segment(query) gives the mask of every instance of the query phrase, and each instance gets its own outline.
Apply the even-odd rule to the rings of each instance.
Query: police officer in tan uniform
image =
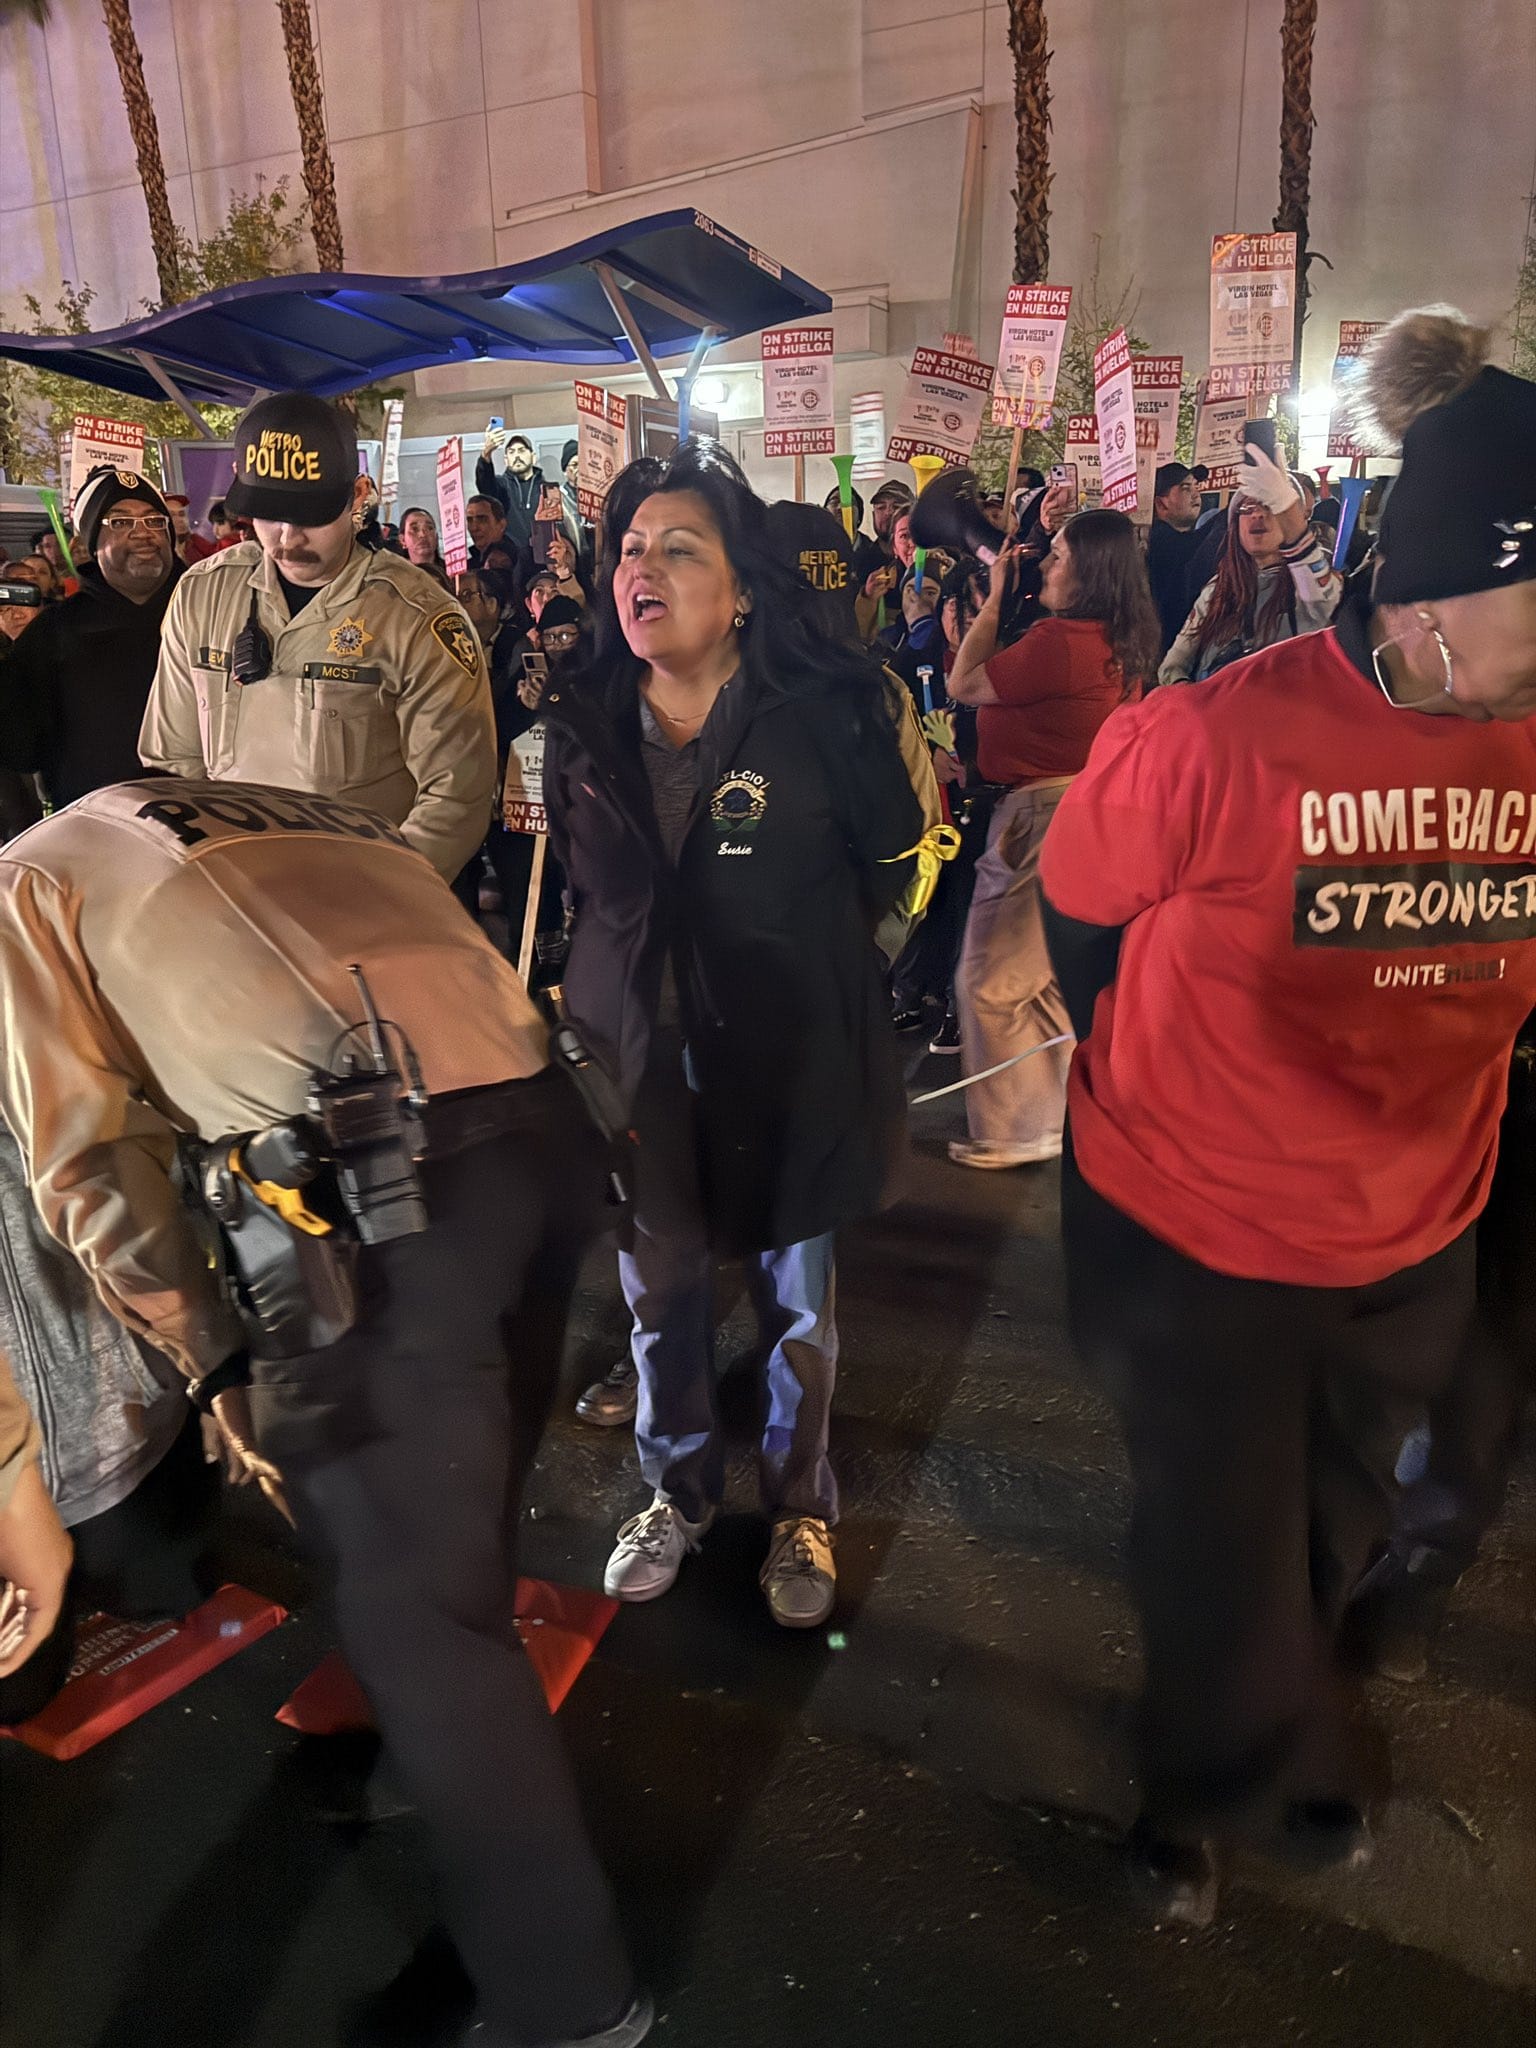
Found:
[[[598,1219],[607,1155],[520,982],[405,835],[378,815],[324,796],[160,775],[94,792],[0,849],[0,1108],[20,1142],[37,1207],[117,1317],[177,1363],[241,1472],[294,1503],[300,1528],[332,1565],[342,1647],[370,1697],[396,1772],[427,1823],[447,1921],[480,1997],[470,2048],[635,2047],[652,2014],[635,1988],[606,1885],[586,1839],[559,1736],[513,1627],[515,1519],[554,1389],[567,1307],[583,1245]],[[313,1111],[315,1076],[341,1070],[361,1016],[357,963],[400,1072],[382,1092],[385,1110],[422,1094],[418,1216],[405,1233],[354,1244],[354,1296],[327,1342],[291,1356],[254,1341],[217,1284],[173,1173],[179,1141],[203,1140],[213,1161],[247,1160],[245,1133],[273,1137]],[[287,1219],[273,1182],[259,1168],[241,1187]]]
[[[252,405],[235,429],[236,477],[225,498],[229,513],[252,520],[258,538],[201,561],[183,580],[166,615],[161,656],[139,740],[145,766],[188,777],[242,780],[337,796],[382,815],[450,881],[478,849],[488,829],[496,771],[493,715],[485,661],[465,613],[436,580],[389,552],[371,552],[357,543],[370,483],[359,471],[355,431],[333,405],[302,394],[279,394]]]

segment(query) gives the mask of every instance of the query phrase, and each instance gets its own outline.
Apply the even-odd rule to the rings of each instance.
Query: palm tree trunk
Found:
[[[1313,52],[1317,23],[1317,0],[1285,0],[1282,28],[1282,112],[1280,136],[1279,207],[1273,222],[1275,231],[1294,231],[1297,236],[1297,270],[1293,386],[1299,392],[1303,323],[1306,316],[1308,292],[1307,274],[1311,259],[1308,247],[1311,153],[1314,124],[1311,89]]]
[[[344,267],[344,247],[335,190],[334,167],[327,136],[322,87],[315,52],[307,0],[278,0],[293,99],[301,141],[303,173],[318,267],[324,272],[340,272]]]
[[[1009,41],[1014,60],[1017,166],[1014,283],[1030,284],[1046,282],[1049,262],[1050,124],[1049,51],[1044,0],[1009,0]]]
[[[182,296],[177,231],[170,207],[157,122],[145,81],[141,53],[128,0],[102,0],[103,13],[120,81],[146,204],[162,303],[174,303]]]

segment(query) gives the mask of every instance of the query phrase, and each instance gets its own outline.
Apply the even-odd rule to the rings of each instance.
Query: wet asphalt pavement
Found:
[[[847,1233],[838,1275],[843,1355],[832,1452],[844,1487],[839,1609],[829,1629],[796,1637],[769,1622],[755,1584],[766,1532],[753,1511],[751,1326],[722,1282],[724,1396],[738,1442],[727,1511],[664,1602],[621,1613],[562,1713],[598,1837],[660,2007],[659,2048],[1281,2048],[1529,2047],[1536,2034],[1536,1467],[1528,1443],[1506,1514],[1458,1595],[1425,1682],[1371,1691],[1393,1753],[1398,1792],[1364,1877],[1302,1878],[1257,1865],[1239,1872],[1210,1933],[1186,1937],[1141,1926],[1123,1894],[1113,1845],[1134,1807],[1125,1732],[1138,1648],[1120,1574],[1128,1485],[1112,1419],[1076,1375],[1063,1330],[1054,1168],[990,1175],[950,1167],[942,1152],[961,1115],[947,1102],[918,1113],[910,1199],[878,1225]],[[407,1817],[358,1833],[319,1822],[294,1779],[275,1709],[328,1646],[324,1610],[269,1523],[242,1510],[228,1531],[231,1569],[297,1608],[291,1623],[83,1758],[64,1766],[5,1745],[0,2043],[15,2048],[331,2048],[343,2009],[397,1971],[432,1915],[416,1822]],[[581,1426],[566,1404],[546,1443],[530,1497],[523,1569],[595,1586],[617,1522],[641,1505],[626,1433]],[[593,1258],[571,1339],[571,1390],[616,1358],[626,1330],[610,1258]],[[923,1064],[923,1085],[958,1078],[955,1061]]]

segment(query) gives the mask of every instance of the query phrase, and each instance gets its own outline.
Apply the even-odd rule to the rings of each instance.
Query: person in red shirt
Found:
[[[1065,494],[1057,490],[1042,505],[1042,522],[1057,530],[1040,575],[1041,618],[1014,644],[998,651],[999,621],[1018,552],[1007,548],[993,565],[989,598],[958,651],[946,688],[954,701],[977,706],[978,767],[984,780],[1008,788],[992,814],[986,850],[980,859],[956,982],[964,1073],[979,1076],[1035,1047],[1045,1049],[966,1089],[969,1140],[950,1143],[949,1157],[958,1164],[1000,1170],[1060,1156],[1071,1028],[1050,961],[1040,917],[1038,866],[1041,845],[1063,793],[1084,765],[1098,728],[1155,673],[1160,630],[1134,525],[1119,511],[1095,510],[1067,518]]]
[[[1080,1042],[1070,1081],[1071,1149],[1063,1167],[1063,1218],[1073,1334],[1119,1407],[1136,1488],[1129,1561],[1147,1655],[1139,1727],[1142,1810],[1130,1849],[1155,1917],[1202,1926],[1214,1915],[1222,1852],[1240,1842],[1319,1863],[1365,1860],[1373,1786],[1342,1708],[1344,1609],[1391,1532],[1395,1458],[1408,1428],[1451,1384],[1474,1302],[1474,1225],[1490,1191],[1514,1037],[1536,999],[1536,386],[1483,365],[1486,336],[1440,311],[1402,316],[1379,336],[1365,377],[1382,430],[1403,442],[1403,465],[1383,514],[1373,591],[1347,600],[1333,627],[1259,652],[1204,684],[1164,691],[1110,718],[1057,815],[1040,868],[1051,949]]]

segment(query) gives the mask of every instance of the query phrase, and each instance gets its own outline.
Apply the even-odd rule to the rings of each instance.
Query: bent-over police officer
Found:
[[[561,1743],[513,1627],[515,1518],[550,1402],[581,1245],[600,1219],[606,1143],[519,980],[396,826],[336,799],[222,782],[150,777],[94,792],[0,850],[0,1107],[22,1145],[34,1200],[116,1316],[176,1362],[242,1473],[296,1508],[299,1526],[332,1565],[342,1646],[370,1698],[396,1771],[429,1827],[446,1919],[479,1994],[472,2048],[586,2042],[633,2048],[650,2026],[579,1811]],[[206,1240],[187,1191],[201,1189],[221,1231]],[[209,1268],[211,1249],[240,1277],[226,1288]]]
[[[198,563],[179,586],[165,620],[161,656],[139,740],[145,766],[197,779],[250,781],[338,797],[383,815],[451,881],[477,851],[488,828],[496,773],[493,715],[486,666],[467,616],[436,579],[394,555],[358,545],[370,484],[360,473],[355,430],[333,406],[306,394],[278,394],[250,407],[235,429],[236,477],[225,498],[229,513],[252,520],[257,537]]]

